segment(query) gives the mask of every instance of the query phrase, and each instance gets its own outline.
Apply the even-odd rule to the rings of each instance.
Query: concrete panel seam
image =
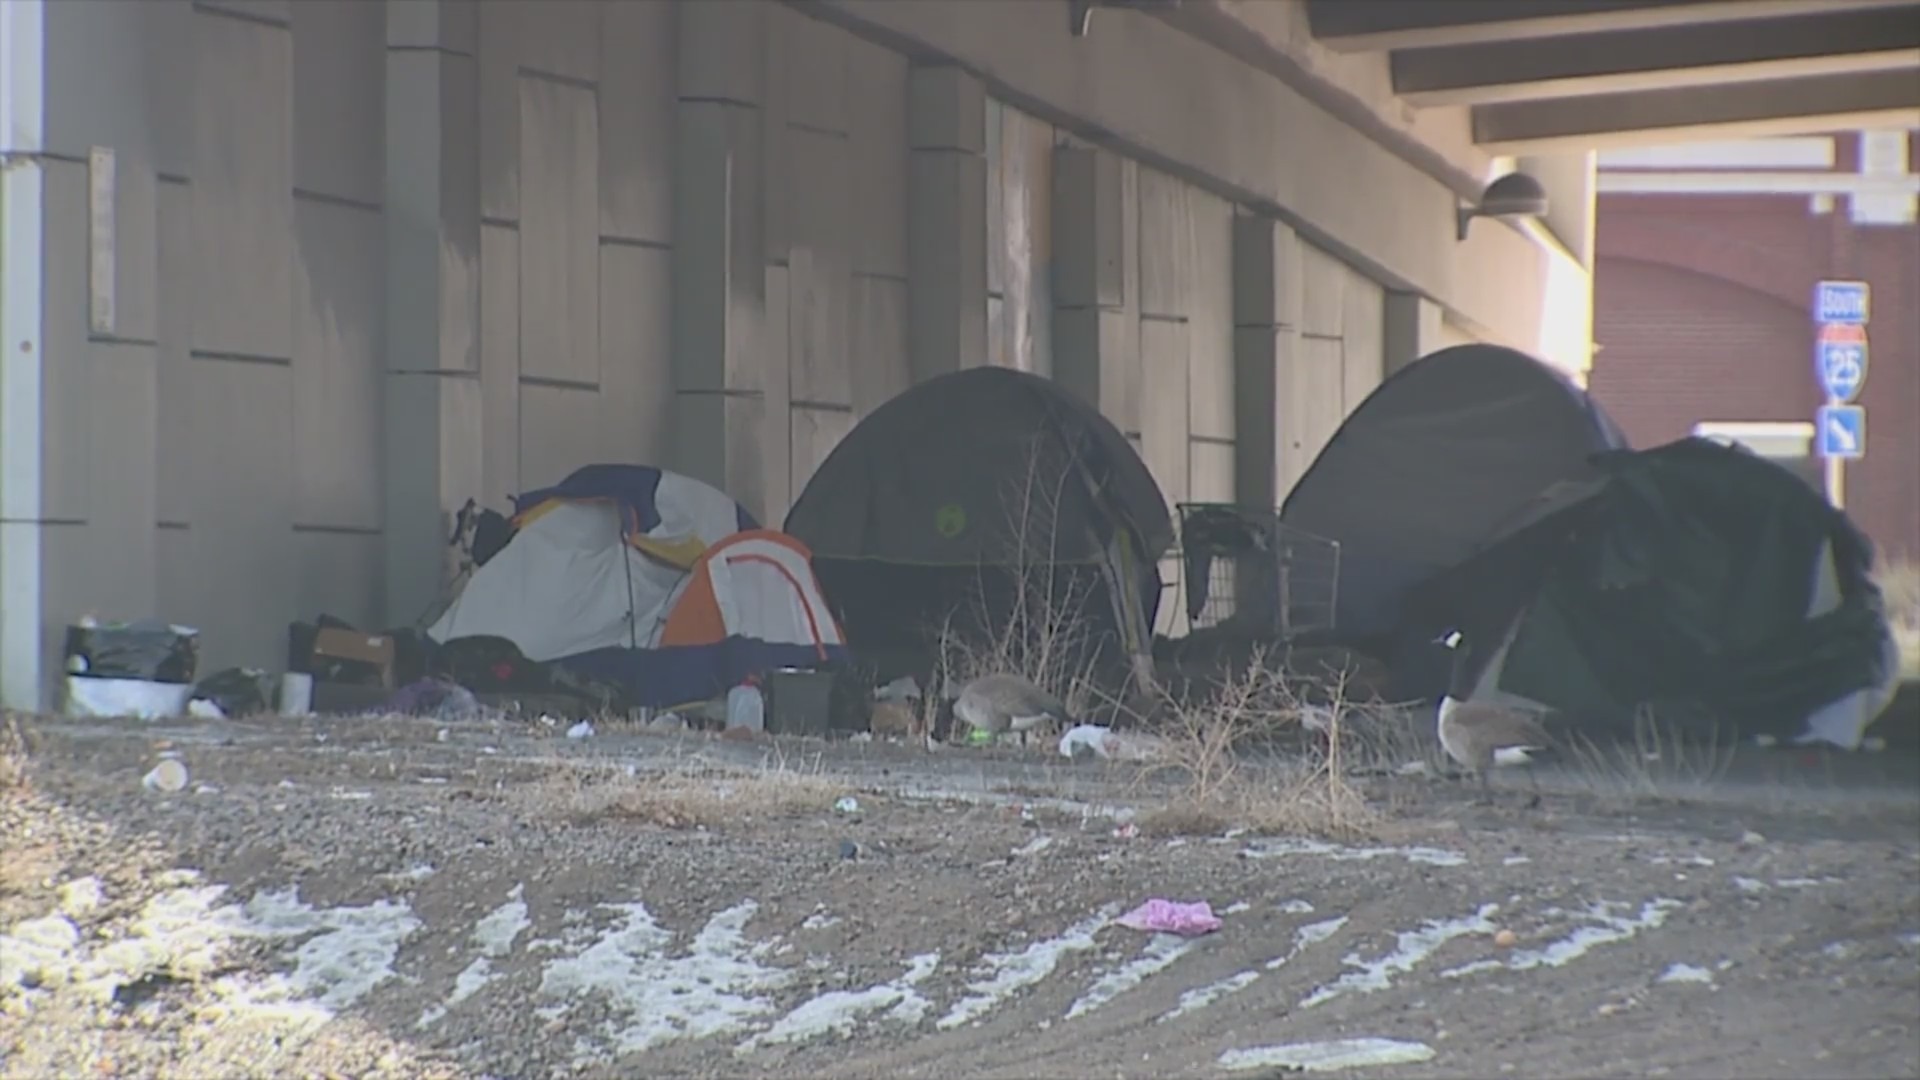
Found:
[[[791,407],[798,409],[805,409],[813,411],[850,414],[856,411],[853,405],[846,403],[800,399],[791,399],[789,403]]]
[[[412,368],[389,368],[386,373],[395,376],[423,376],[480,381],[481,373],[476,370]]]
[[[1140,319],[1144,322],[1150,322],[1172,324],[1187,324],[1190,320],[1188,316],[1181,315],[1141,312]]]
[[[673,247],[672,243],[656,240],[604,233],[599,236],[600,245],[604,247],[616,247],[663,251],[671,251]]]
[[[449,56],[476,59],[476,54],[469,51],[455,49],[443,46],[414,44],[391,44],[386,46],[386,50],[391,53],[397,52],[408,53],[438,53]]]
[[[199,360],[287,367],[292,365],[293,361],[292,357],[197,349],[188,349],[189,359]]]
[[[679,104],[709,104],[729,106],[758,111],[761,107],[755,103],[739,99],[719,96],[680,96],[675,99]]]
[[[851,276],[856,280],[867,280],[891,282],[898,284],[907,284],[909,280],[907,275],[868,271],[854,270]]]
[[[117,345],[127,345],[149,347],[158,347],[159,343],[157,340],[113,334],[96,334],[90,332],[87,337],[88,341],[94,343]]]
[[[89,523],[86,518],[22,518],[0,517],[0,525],[68,526],[83,526]]]
[[[191,6],[195,14],[214,16],[261,26],[285,30],[291,30],[291,22],[260,13],[228,8],[195,1]]]
[[[589,392],[597,392],[602,389],[602,384],[596,381],[541,375],[531,375],[522,373],[517,379],[521,386],[533,386]]]
[[[297,533],[364,536],[375,537],[383,535],[384,529],[362,526],[339,525],[295,520],[290,527],[292,532]]]
[[[787,129],[804,132],[838,140],[844,142],[851,142],[851,136],[849,132],[833,129],[811,124],[789,120],[786,124]]]
[[[732,398],[744,400],[761,400],[766,397],[762,391],[755,389],[733,388],[676,388],[674,392],[679,396]]]
[[[519,229],[519,224],[517,220],[487,216],[483,216],[479,219],[482,225],[511,230],[517,233]]]
[[[384,209],[380,203],[301,188],[296,186],[291,190],[295,201],[319,204],[377,214],[383,213]]]
[[[597,93],[599,85],[591,80],[575,76],[552,72],[521,65],[515,70],[519,78],[528,78]]]
[[[1189,442],[1216,446],[1231,447],[1236,446],[1238,441],[1236,438],[1201,434],[1189,434]]]

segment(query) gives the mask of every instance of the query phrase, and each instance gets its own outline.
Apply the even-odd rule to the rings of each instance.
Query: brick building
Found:
[[[1593,391],[1637,445],[1651,445],[1688,434],[1698,425],[1782,422],[1803,426],[1775,430],[1811,438],[1813,413],[1821,401],[1813,370],[1814,331],[1810,310],[1815,283],[1822,278],[1863,279],[1872,287],[1869,376],[1859,400],[1867,408],[1867,458],[1846,469],[1844,505],[1886,557],[1920,557],[1920,225],[1916,225],[1920,132],[1880,131],[1666,147],[1601,154],[1597,217]]]

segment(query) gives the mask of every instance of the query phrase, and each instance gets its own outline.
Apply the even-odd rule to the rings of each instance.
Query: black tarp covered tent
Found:
[[[940,628],[973,614],[1000,623],[1038,579],[1080,608],[1103,657],[1115,663],[1148,655],[1160,590],[1157,561],[1172,544],[1172,527],[1163,494],[1130,443],[1097,409],[1052,380],[1009,369],[982,366],[937,377],[902,392],[861,421],[818,467],[786,518],[785,530],[812,549],[815,570],[856,652],[900,657],[908,670],[924,663]]]
[[[1626,438],[1585,391],[1548,365],[1509,348],[1470,344],[1436,351],[1390,376],[1349,415],[1284,501],[1282,524],[1340,544],[1338,591],[1330,642],[1385,656],[1393,653],[1409,590],[1468,559],[1556,483],[1593,479],[1588,459],[1594,452],[1627,446]]]
[[[1791,472],[1742,448],[1687,438],[1655,449],[1595,454],[1595,479],[1548,491],[1500,537],[1411,596],[1408,623],[1421,634],[1459,628],[1466,642],[1453,679],[1453,692],[1534,702],[1573,716],[1588,733],[1631,723],[1642,704],[1676,727],[1700,726],[1692,735],[1763,734],[1785,741],[1823,741],[1851,749],[1892,698],[1898,661],[1873,578],[1871,545],[1849,520]]]

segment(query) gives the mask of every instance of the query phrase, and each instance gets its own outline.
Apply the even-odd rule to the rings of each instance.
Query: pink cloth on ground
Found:
[[[1210,903],[1204,901],[1185,903],[1156,898],[1149,900],[1116,920],[1119,924],[1133,929],[1195,936],[1215,931],[1222,926],[1222,921],[1212,911]]]

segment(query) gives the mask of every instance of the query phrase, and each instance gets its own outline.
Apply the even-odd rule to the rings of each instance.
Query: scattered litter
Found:
[[[565,734],[567,738],[576,740],[588,738],[595,734],[595,729],[591,722],[583,720],[570,727]]]
[[[369,801],[372,797],[372,792],[361,790],[348,790],[334,787],[329,793],[329,797],[340,801]]]
[[[1139,831],[1137,825],[1131,821],[1116,827],[1113,831],[1113,836],[1120,839],[1132,839],[1137,837]]]
[[[1221,914],[1226,915],[1238,914],[1251,910],[1251,905],[1244,901],[1238,901],[1221,910]]]
[[[188,702],[187,711],[187,716],[198,719],[226,719],[226,714],[219,705],[212,701],[202,698],[194,698]]]
[[[1683,963],[1673,963],[1657,978],[1656,983],[1667,984],[1690,983],[1712,985],[1714,981],[1712,973],[1707,969]]]
[[[1433,771],[1429,763],[1424,760],[1417,759],[1406,762],[1395,770],[1396,775],[1403,776],[1419,776],[1430,775]]]
[[[1766,883],[1753,878],[1735,874],[1731,879],[1732,884],[1740,891],[1751,894],[1755,894],[1767,891],[1768,887]]]
[[[1493,943],[1498,948],[1506,949],[1514,947],[1518,941],[1518,937],[1511,929],[1503,928],[1494,935]]]
[[[1024,857],[1034,855],[1044,850],[1054,842],[1052,837],[1043,835],[1033,837],[1029,842],[1013,850],[1012,857]]]
[[[82,718],[131,718],[154,720],[181,716],[185,712],[192,687],[188,685],[119,678],[108,678],[74,675],[66,679],[65,710],[67,715]]]
[[[657,732],[676,732],[686,730],[688,726],[687,721],[677,713],[667,712],[649,720],[646,726],[649,730]]]
[[[483,711],[476,697],[462,685],[444,678],[424,678],[402,687],[380,705],[378,712],[411,716],[428,716],[444,721],[467,719],[480,715]],[[540,720],[552,727],[553,720],[544,715]]]
[[[850,840],[843,840],[840,844],[840,855],[843,860],[852,860],[857,859],[860,850],[858,845],[854,842]]]
[[[1078,759],[1090,756],[1106,760],[1145,761],[1161,755],[1165,749],[1164,741],[1148,734],[1137,732],[1116,732],[1102,725],[1080,724],[1068,730],[1060,739],[1059,750],[1061,756]]]
[[[176,793],[184,789],[188,782],[188,772],[185,766],[177,760],[169,758],[161,761],[143,776],[142,785],[145,789],[170,793]]]
[[[1523,865],[1531,862],[1529,857],[1522,855],[1514,855],[1503,858],[1503,866],[1512,866]]]
[[[834,810],[843,814],[854,814],[859,812],[861,808],[857,799],[852,796],[843,796],[834,803]]]
[[[1738,842],[1741,847],[1749,847],[1761,845],[1767,843],[1764,835],[1752,830],[1744,830]]]
[[[436,741],[444,743],[448,741],[450,737],[450,730],[446,728],[439,728],[436,733]]]
[[[839,923],[841,919],[828,913],[824,904],[817,904],[814,911],[802,922],[802,928],[809,930],[819,930],[828,928]]]
[[[1154,897],[1117,919],[1118,924],[1132,929],[1190,936],[1205,934],[1218,930],[1222,925],[1222,920],[1213,913],[1209,901],[1178,902]]]
[[[211,785],[202,783],[194,785],[194,794],[204,796],[215,795],[220,793],[220,789]]]
[[[1218,1063],[1221,1068],[1235,1070],[1263,1069],[1311,1072],[1427,1062],[1435,1056],[1435,1051],[1425,1043],[1378,1038],[1357,1038],[1229,1050],[1220,1055]]]
[[[1298,898],[1294,898],[1283,901],[1276,905],[1276,910],[1284,914],[1311,914],[1316,910],[1311,902]]]

